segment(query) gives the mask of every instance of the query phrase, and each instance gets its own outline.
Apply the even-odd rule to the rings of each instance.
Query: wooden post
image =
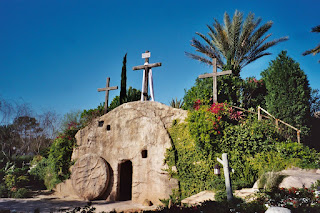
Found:
[[[118,89],[118,86],[110,87],[109,88],[110,82],[110,77],[107,78],[106,88],[98,88],[98,92],[104,91],[106,92],[105,99],[104,112],[107,113],[108,111],[108,102],[109,90],[114,90]]]
[[[258,119],[259,121],[262,120],[261,112],[261,108],[262,107],[258,106]]]
[[[300,132],[302,131],[298,130],[297,133],[297,140],[299,144],[300,142]]]
[[[216,74],[217,74],[216,62],[216,58],[214,58],[213,61],[213,75],[214,75],[216,76],[213,76],[213,103],[218,103],[218,99],[217,95],[218,97],[217,92],[218,94],[217,87],[217,79]]]
[[[200,80],[201,78],[205,78],[212,77],[213,79],[213,103],[218,103],[218,99],[217,82],[217,76],[223,75],[232,74],[232,71],[230,70],[219,72],[217,72],[217,62],[216,58],[213,58],[212,64],[213,66],[213,73],[212,73],[207,74],[199,75]]]
[[[228,160],[227,153],[223,153],[222,156],[222,160],[219,158],[217,158],[218,162],[219,162],[223,165],[225,180],[226,189],[227,193],[227,200],[230,201],[233,199],[232,185],[231,182],[230,173],[230,169]]]
[[[277,132],[280,132],[279,125],[279,119],[275,119],[275,123],[277,130]]]

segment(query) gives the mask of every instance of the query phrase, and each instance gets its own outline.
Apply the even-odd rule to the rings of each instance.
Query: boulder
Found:
[[[191,196],[182,200],[181,203],[191,205],[197,205],[205,201],[209,201],[209,200],[213,201],[215,200],[214,195],[215,197],[215,193],[211,191],[203,191],[199,193]]]
[[[298,188],[306,187],[309,188],[314,183],[318,180],[320,180],[320,177],[319,170],[313,169],[308,170],[306,169],[295,168],[292,168],[278,172],[279,173],[277,174],[284,175],[284,179],[282,181],[279,185],[279,188],[289,188],[293,187]],[[253,187],[254,189],[258,189],[258,180],[254,185]]]
[[[271,207],[264,213],[291,213],[291,210],[283,207]]]
[[[73,188],[77,192],[78,196],[86,200],[92,200],[97,198],[103,194],[106,190],[109,182],[109,178],[110,174],[108,166],[104,160],[104,159],[94,154],[86,154],[76,161],[75,165],[72,168],[72,172],[71,179]]]

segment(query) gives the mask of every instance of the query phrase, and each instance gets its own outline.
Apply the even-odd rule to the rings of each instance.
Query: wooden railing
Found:
[[[279,122],[283,124],[296,131],[297,133],[297,140],[299,144],[301,139],[300,137],[302,136],[300,136],[301,134],[301,130],[300,130],[295,127],[294,127],[291,125],[277,118],[276,118],[273,116],[268,112],[264,109],[262,107],[258,106],[258,120],[262,120],[262,118],[261,111],[262,111],[268,115],[275,120],[275,124],[277,129],[279,129]]]
[[[234,106],[232,106],[233,108],[238,109],[242,111],[248,112],[253,114],[257,114],[258,116],[258,120],[262,120],[262,118],[273,119],[275,120],[275,125],[278,130],[279,130],[279,122],[296,131],[297,133],[297,142],[300,143],[301,139],[301,131],[295,127],[277,118],[276,118],[264,109],[259,106],[258,107],[258,112],[256,112],[250,111],[240,107]],[[263,115],[262,116],[261,111],[267,114],[268,116]]]

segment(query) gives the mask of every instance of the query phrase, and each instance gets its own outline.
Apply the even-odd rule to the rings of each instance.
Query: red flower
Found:
[[[201,104],[201,100],[199,98],[196,102],[195,100],[194,107],[194,109],[197,110],[199,110]]]

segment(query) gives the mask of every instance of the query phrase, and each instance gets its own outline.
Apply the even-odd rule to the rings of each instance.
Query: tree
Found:
[[[266,51],[267,49],[283,41],[288,40],[288,37],[284,37],[267,42],[265,41],[272,35],[270,34],[265,35],[272,26],[273,22],[270,21],[258,27],[262,19],[260,18],[255,19],[254,14],[250,12],[243,22],[243,14],[236,10],[233,17],[232,21],[227,13],[224,14],[224,27],[215,18],[213,26],[206,25],[209,29],[208,37],[201,33],[195,33],[204,40],[204,44],[194,38],[192,39],[191,46],[195,47],[197,52],[199,52],[205,56],[202,56],[190,53],[186,53],[187,56],[204,63],[208,65],[212,65],[212,58],[217,58],[217,66],[223,70],[229,69],[233,70],[233,74],[240,77],[240,72],[243,67],[263,56],[272,54]]]
[[[271,61],[269,67],[261,73],[266,85],[267,90],[266,101],[267,110],[276,117],[302,130],[307,130],[310,119],[310,94],[311,90],[309,84],[306,74],[300,68],[299,63],[296,62],[288,56],[286,51],[282,51],[275,60]]]
[[[127,91],[127,95],[126,93],[127,101],[125,102],[128,102],[137,101],[141,99],[141,91],[137,89],[133,88],[132,89],[131,85]],[[120,106],[120,97],[118,96],[116,96],[112,101],[108,109],[109,110],[111,110],[119,106]]]
[[[127,57],[127,53],[126,53],[123,59],[123,63],[121,75],[121,80],[120,97],[120,105],[124,103],[126,103],[127,99],[126,94],[126,83],[127,79],[126,74],[126,67]]]
[[[234,76],[219,76],[217,80],[218,88],[218,102],[221,103],[226,101],[233,105],[239,105],[241,98],[240,98],[243,81],[241,78]],[[193,108],[195,101],[200,100],[206,104],[212,104],[212,91],[213,89],[212,78],[208,78],[202,79],[196,78],[195,85],[188,90],[185,90],[185,94],[183,98],[184,105],[183,106],[184,109],[189,109]]]
[[[320,44],[319,44],[314,48],[306,51],[302,54],[303,56],[311,54],[315,55],[319,53],[320,51]],[[312,28],[311,32],[315,32],[319,33],[320,31],[320,25],[317,26]],[[320,60],[318,61],[319,63],[320,61]]]
[[[311,97],[310,101],[311,109],[311,115],[315,115],[313,114],[320,111],[320,98],[319,89],[313,89],[311,92]]]

